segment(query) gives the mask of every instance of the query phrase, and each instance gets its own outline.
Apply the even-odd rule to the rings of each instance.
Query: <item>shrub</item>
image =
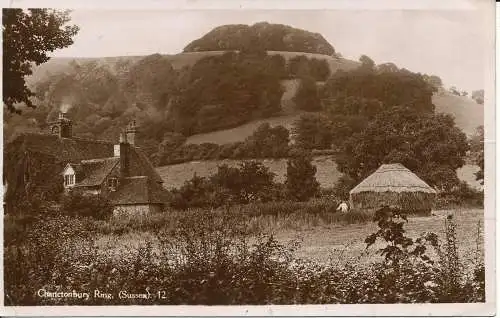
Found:
[[[161,304],[209,305],[282,304],[318,304],[458,302],[473,302],[484,301],[484,265],[479,263],[470,277],[459,271],[459,279],[452,299],[441,275],[447,270],[441,263],[425,259],[425,245],[440,246],[431,234],[415,239],[407,237],[397,211],[379,211],[376,219],[380,228],[374,238],[387,240],[387,246],[382,249],[386,259],[367,264],[352,262],[343,265],[332,263],[318,263],[295,258],[294,253],[299,246],[298,242],[280,243],[271,235],[258,235],[252,239],[248,226],[237,215],[229,210],[212,211],[198,210],[179,214],[174,225],[154,230],[155,239],[146,241],[137,248],[121,252],[118,258],[114,252],[99,248],[93,242],[96,220],[67,216],[42,220],[30,224],[24,242],[5,248],[5,304],[10,305],[142,305]],[[87,300],[75,299],[39,298],[34,291],[43,288],[50,291],[102,290],[105,285],[107,292],[117,295],[122,290],[150,295],[151,299],[100,299],[91,297]],[[454,228],[449,226],[450,236]]]
[[[213,200],[216,198],[214,186],[207,178],[194,175],[192,179],[186,181],[180,189],[175,189],[171,190],[172,198],[170,202],[170,206],[176,209],[180,209],[184,210],[188,208],[197,208],[216,207],[220,206],[221,202],[217,200]]]
[[[319,193],[319,184],[315,177],[316,171],[316,167],[311,162],[311,157],[306,154],[299,154],[299,155],[287,161],[287,172],[285,184],[288,197],[293,200],[301,201],[305,201]]]
[[[67,215],[87,217],[91,217],[97,219],[107,219],[111,216],[113,211],[113,207],[109,201],[103,196],[99,195],[89,195],[76,191],[71,191],[71,192],[63,196],[61,208],[63,213]]]
[[[436,203],[437,208],[444,208],[456,206],[484,207],[484,191],[477,190],[473,188],[464,181],[461,181],[458,186],[454,187],[449,191],[445,191],[438,193]]]

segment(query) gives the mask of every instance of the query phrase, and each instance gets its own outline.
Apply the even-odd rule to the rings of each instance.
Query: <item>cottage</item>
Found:
[[[401,164],[397,163],[393,164],[383,164],[372,174],[365,179],[350,191],[350,203],[353,208],[360,209],[377,209],[384,205],[391,206],[395,206],[413,213],[430,213],[436,196],[436,191],[416,175]]]
[[[161,211],[167,199],[167,193],[163,186],[163,181],[152,165],[136,143],[137,127],[133,121],[121,135],[119,143],[115,144],[110,142],[84,139],[72,136],[72,122],[62,112],[56,121],[49,123],[49,132],[44,134],[29,133],[20,135],[6,146],[4,172],[4,185],[9,185],[5,198],[7,211],[11,209],[14,204],[37,194],[48,200],[55,200],[61,193],[66,194],[72,191],[80,191],[88,195],[100,195],[108,197],[114,205],[114,214],[120,215],[124,213],[141,215]]]

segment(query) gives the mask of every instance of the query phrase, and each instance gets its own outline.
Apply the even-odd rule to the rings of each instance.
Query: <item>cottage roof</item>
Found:
[[[164,183],[162,178],[153,166],[149,160],[141,150],[139,147],[134,147],[132,146],[130,150],[130,174],[133,176],[141,176],[139,175],[147,176],[153,181],[159,183]]]
[[[116,191],[111,193],[109,197],[110,201],[115,205],[140,204],[161,204],[167,202],[168,199],[166,190],[158,183],[147,176],[136,176],[122,179],[118,188]]]
[[[350,194],[365,192],[399,192],[397,193],[406,192],[414,192],[435,193],[437,192],[415,174],[398,162],[393,164],[383,164],[372,174],[365,179],[350,191]]]
[[[77,180],[80,180],[74,187],[82,187],[97,186],[102,184],[105,179],[117,165],[119,162],[119,157],[112,157],[110,158],[106,158],[86,160],[82,160],[80,165],[81,167],[81,177]]]
[[[52,134],[32,133],[22,133],[9,145],[17,147],[20,146],[26,151],[56,156],[60,161],[75,162],[86,159],[90,159],[112,157],[114,153],[113,143],[99,140],[93,140],[75,137],[69,138],[61,138],[57,135]]]

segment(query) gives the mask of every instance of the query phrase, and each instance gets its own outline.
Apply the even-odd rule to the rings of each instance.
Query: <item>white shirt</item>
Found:
[[[341,210],[344,213],[348,211],[348,205],[344,202],[343,202],[338,206],[337,210]]]

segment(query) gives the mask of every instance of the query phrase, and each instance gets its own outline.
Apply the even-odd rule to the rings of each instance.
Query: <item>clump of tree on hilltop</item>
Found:
[[[315,53],[329,55],[335,55],[335,49],[320,34],[294,28],[286,25],[272,24],[265,22],[261,22],[250,26],[241,24],[235,25],[225,25],[217,27],[200,38],[193,41],[185,47],[184,52],[214,51],[229,50],[252,51],[281,51],[298,52]]]

